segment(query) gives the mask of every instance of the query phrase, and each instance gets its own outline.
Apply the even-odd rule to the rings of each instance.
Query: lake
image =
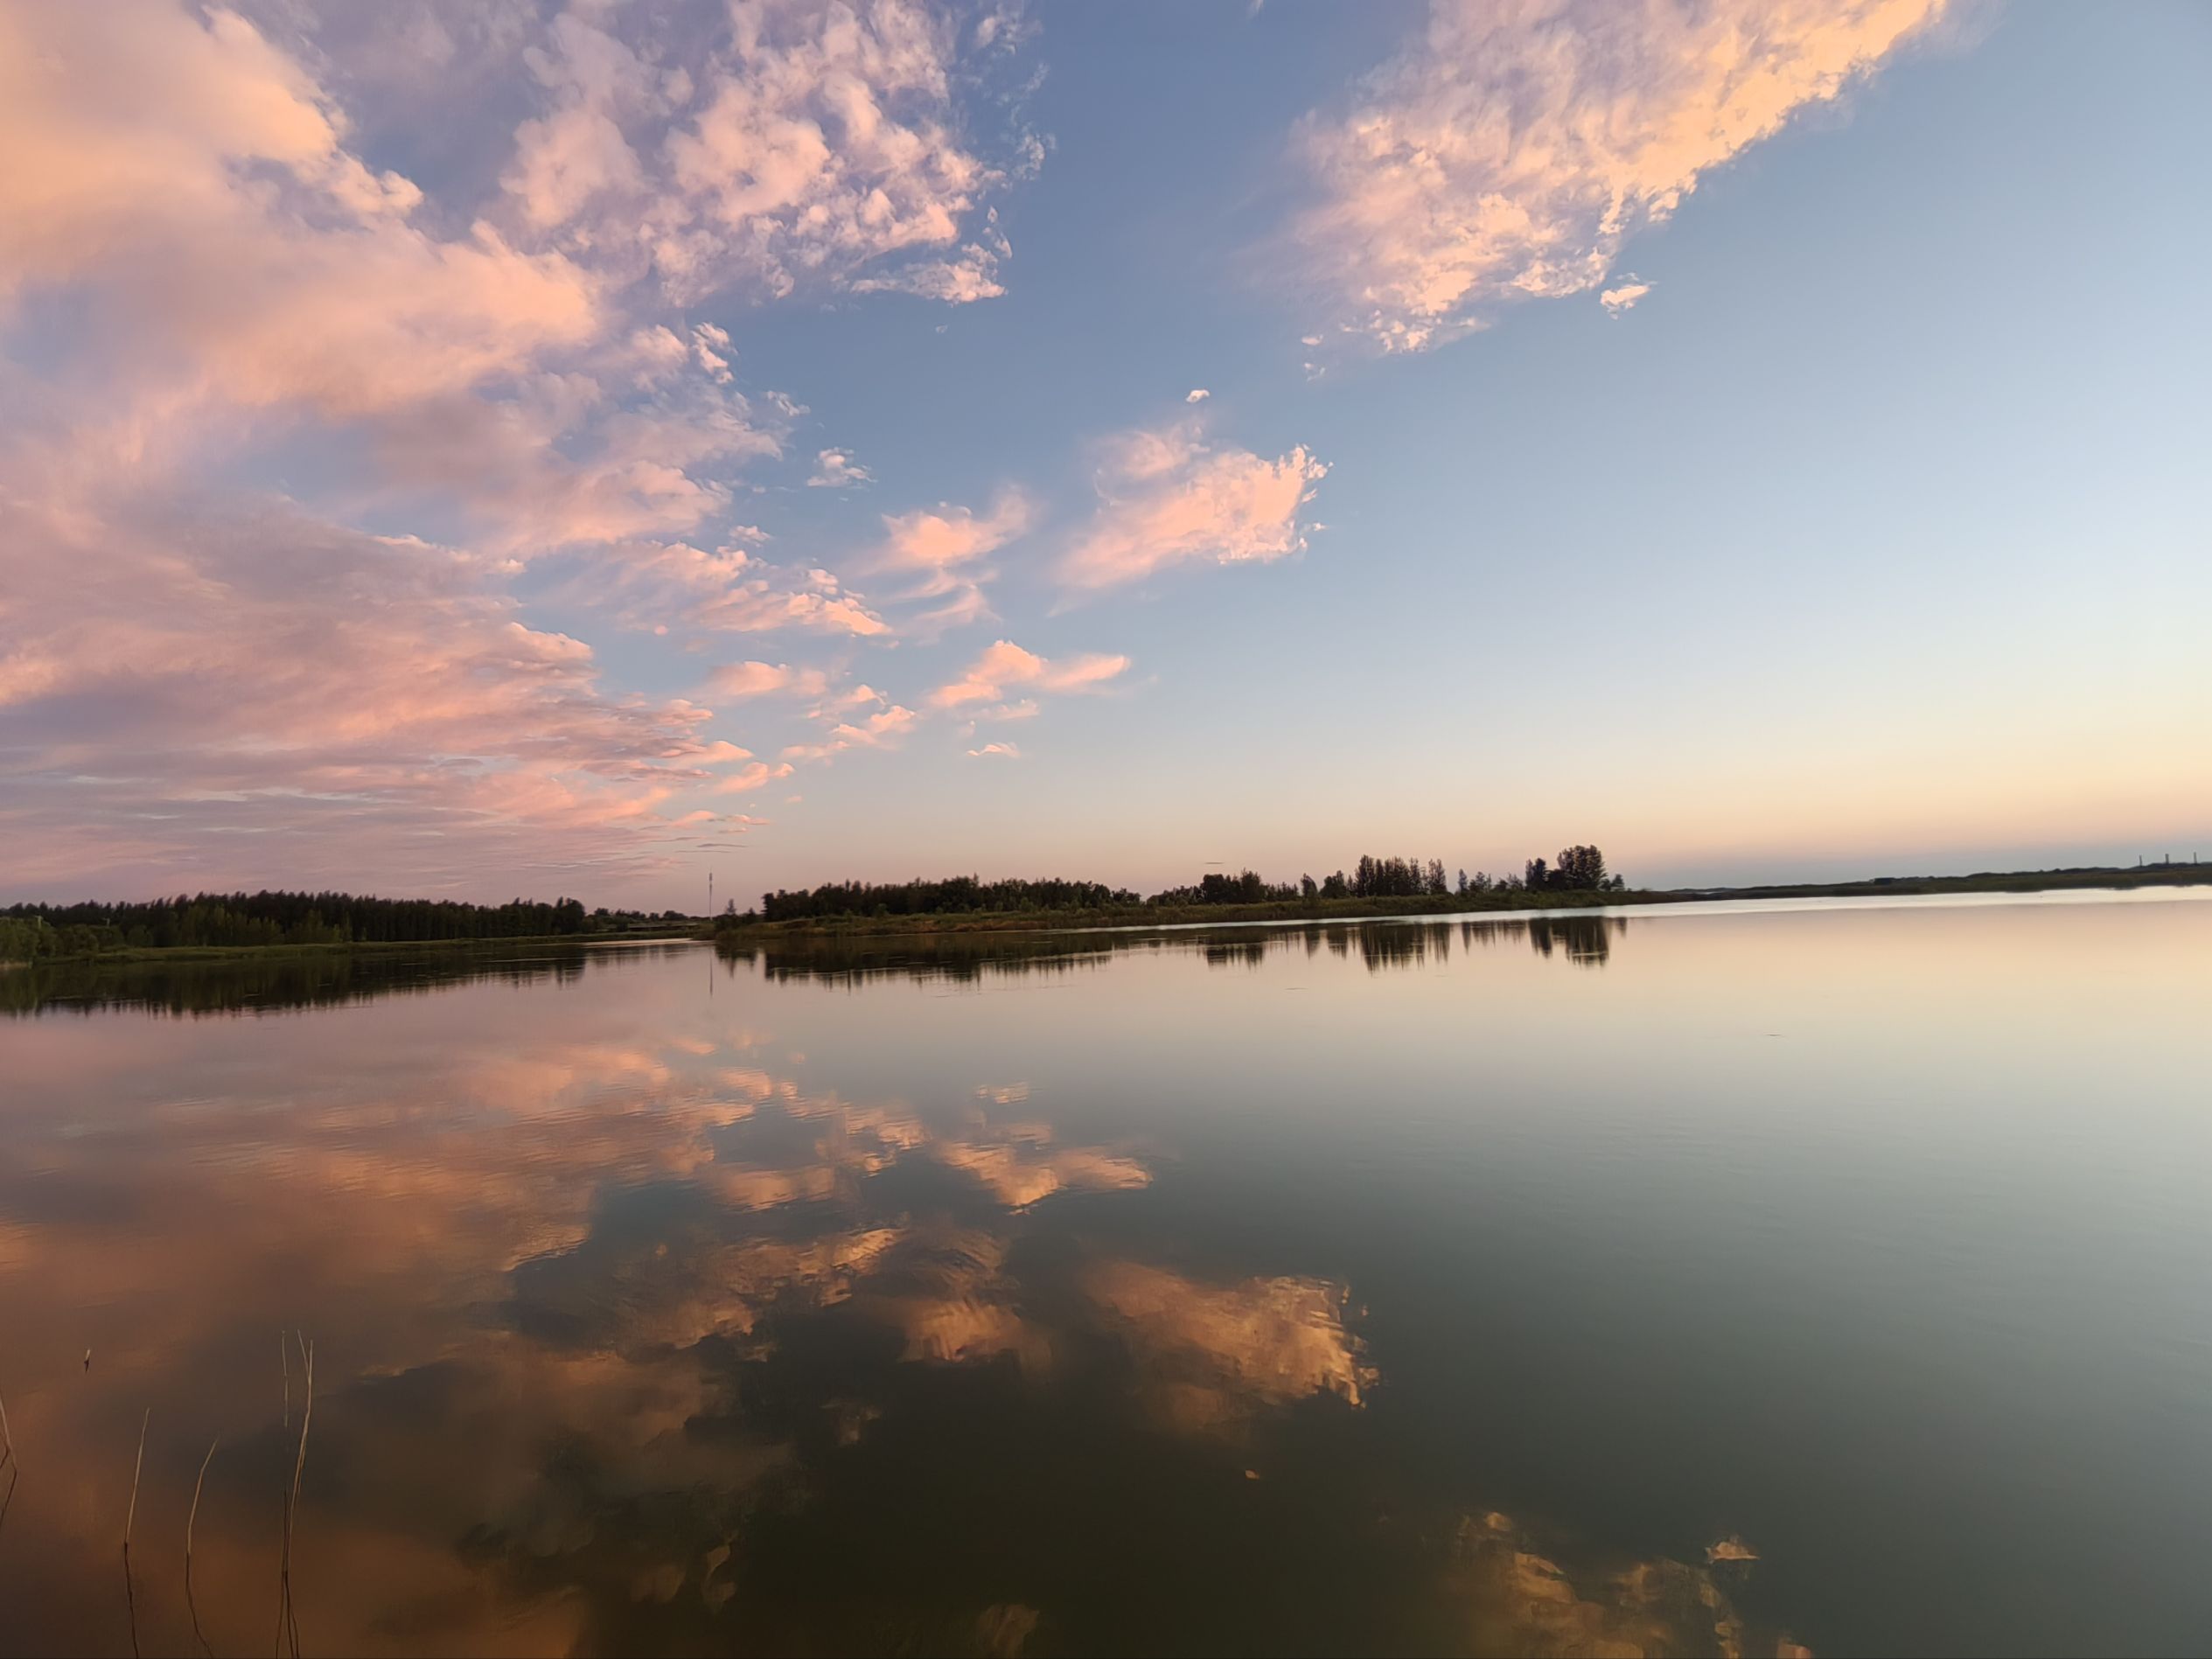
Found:
[[[15,1455],[0,1526],[0,1650],[401,1653],[795,1652],[2167,1653],[2212,1642],[2212,902],[2143,895],[1639,910],[1631,914],[775,945],[731,952],[675,945],[192,965],[0,978],[0,1390]]]

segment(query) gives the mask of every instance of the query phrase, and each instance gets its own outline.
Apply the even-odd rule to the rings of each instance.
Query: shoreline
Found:
[[[1985,893],[2011,894],[2212,885],[2212,863],[2124,869],[2101,868],[1868,879],[1837,883],[1796,883],[1709,889],[1536,891],[1494,889],[1482,894],[1212,905],[1142,906],[1079,910],[951,913],[728,922],[696,937],[732,943],[812,937],[892,937],[1186,927],[1294,922],[1324,922],[1463,915],[1574,912],[1648,906],[1811,898],[1868,897]]]
[[[1712,889],[1537,891],[1495,889],[1478,895],[1265,903],[1255,904],[1141,906],[1074,910],[956,913],[813,918],[778,922],[738,920],[715,926],[703,919],[658,931],[459,939],[218,946],[133,947],[0,963],[0,972],[66,965],[129,965],[253,961],[417,952],[454,953],[510,949],[690,942],[736,944],[798,938],[918,937],[1367,920],[1469,915],[1614,910],[1640,907],[1788,899],[2177,888],[2212,885],[2212,864],[1863,879],[1836,883],[1788,883]]]

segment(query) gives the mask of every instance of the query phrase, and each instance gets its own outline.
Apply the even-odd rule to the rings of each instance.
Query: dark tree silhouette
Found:
[[[446,901],[397,900],[330,892],[264,891],[165,898],[147,902],[17,904],[0,912],[0,959],[78,955],[113,949],[422,942],[578,935],[643,918],[632,913],[587,917],[582,902],[566,897],[550,903],[517,899],[496,907]]]

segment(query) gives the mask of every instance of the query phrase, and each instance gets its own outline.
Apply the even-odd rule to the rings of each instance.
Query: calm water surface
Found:
[[[274,1650],[284,1507],[306,1402],[296,1330],[313,1342],[314,1393],[291,1555],[302,1652],[780,1651],[2203,1652],[2212,1633],[2212,903],[2180,897],[1706,912],[714,952],[694,946],[0,978],[0,1385],[17,1458],[0,1526],[0,1649],[197,1653]]]

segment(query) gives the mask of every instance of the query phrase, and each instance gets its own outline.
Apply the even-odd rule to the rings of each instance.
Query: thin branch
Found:
[[[280,1572],[280,1646],[289,1629],[293,1659],[299,1659],[296,1606],[292,1595],[290,1577],[295,1531],[313,1401],[313,1344],[295,1332],[302,1352],[304,1388],[303,1415],[292,1481],[285,1510],[285,1528]]]
[[[138,1659],[140,1649],[136,1621],[135,1598],[129,1560],[130,1538],[135,1521],[135,1509],[143,1469],[143,1450],[150,1414],[150,1406],[142,1419],[142,1427],[122,1548],[122,1557],[126,1591],[126,1599],[134,1659]]]
[[[0,1446],[4,1446],[5,1460],[13,1462],[19,1470],[20,1466],[19,1460],[15,1453],[4,1405],[4,1398],[0,1397]]]
[[[137,1453],[122,1544],[124,1551],[128,1552],[135,1520],[135,1509],[143,1468],[143,1450],[150,1414],[150,1406],[142,1419],[142,1430]]]
[[[185,1585],[194,1636],[209,1659],[213,1659],[213,1649],[201,1631],[198,1617],[192,1584],[193,1538],[196,1516],[206,1472],[220,1440],[219,1434],[211,1443],[198,1477],[188,1516],[185,1557]]]

